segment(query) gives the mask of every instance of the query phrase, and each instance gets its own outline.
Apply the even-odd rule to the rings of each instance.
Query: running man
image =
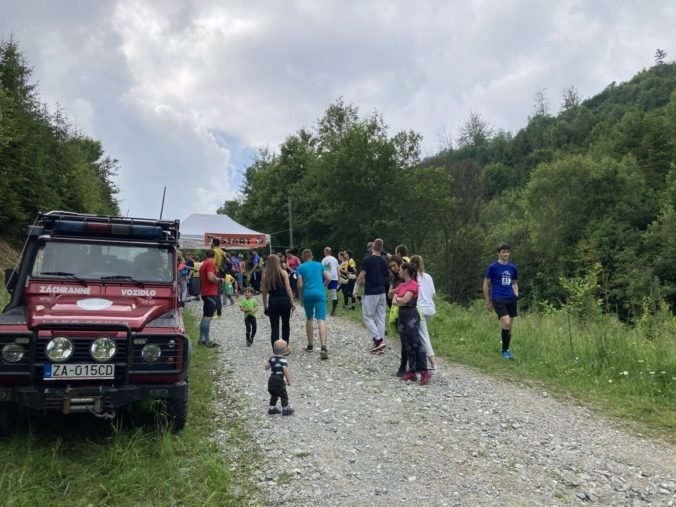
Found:
[[[488,266],[483,284],[483,292],[488,312],[495,311],[500,321],[501,327],[502,355],[503,359],[512,359],[512,354],[509,348],[511,339],[513,319],[517,316],[517,306],[519,293],[518,282],[518,268],[509,261],[510,253],[510,244],[501,241],[497,248],[498,260]]]

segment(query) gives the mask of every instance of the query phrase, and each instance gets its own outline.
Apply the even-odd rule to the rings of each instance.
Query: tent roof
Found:
[[[232,234],[240,234],[261,235],[263,233],[252,230],[236,222],[227,215],[217,214],[190,214],[180,225],[181,237],[197,237],[202,238],[205,233]]]
[[[204,248],[210,244],[212,238],[219,238],[221,242],[221,248],[233,249],[263,248],[268,241],[267,235],[250,229],[236,222],[226,215],[216,214],[190,214],[180,225],[180,243],[183,248]]]

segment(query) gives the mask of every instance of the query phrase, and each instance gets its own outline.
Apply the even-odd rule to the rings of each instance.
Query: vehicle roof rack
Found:
[[[86,214],[67,211],[50,211],[38,215],[35,225],[43,227],[43,233],[47,233],[53,236],[85,236],[130,238],[147,240],[173,244],[177,244],[180,236],[179,230],[180,220],[163,220],[147,218],[141,218],[104,216],[92,214]]]

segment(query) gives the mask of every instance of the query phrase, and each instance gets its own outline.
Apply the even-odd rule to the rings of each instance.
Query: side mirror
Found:
[[[4,274],[5,272],[5,286],[9,293],[13,293],[16,284],[17,278],[16,271],[12,268],[6,268]]]

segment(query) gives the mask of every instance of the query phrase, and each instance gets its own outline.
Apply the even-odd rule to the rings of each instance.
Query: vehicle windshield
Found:
[[[130,245],[91,243],[79,243],[52,241],[46,241],[39,249],[32,271],[32,277],[49,277],[70,279],[121,280],[127,279],[145,282],[172,282],[174,277],[173,257],[169,248]]]

